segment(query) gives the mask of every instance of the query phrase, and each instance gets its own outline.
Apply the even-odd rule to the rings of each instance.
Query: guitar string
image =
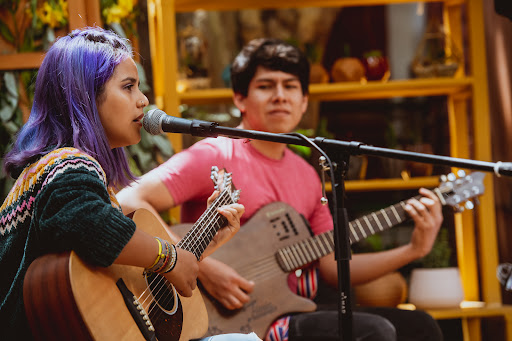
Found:
[[[277,266],[279,265],[275,263],[274,257],[266,257],[256,261],[250,265],[250,270],[244,277],[254,280],[264,280],[268,278],[272,278],[275,274],[284,273],[284,271]],[[300,256],[288,255],[294,259],[295,264],[300,264],[304,263],[303,260],[309,260],[308,254],[299,248],[301,243],[299,243],[288,246],[288,250],[294,249],[296,255]],[[162,306],[166,306],[170,301],[165,302],[160,302]],[[243,266],[240,270],[241,271],[249,267]],[[314,242],[318,243],[321,241],[317,240]],[[165,297],[161,298],[165,300]],[[299,258],[301,260],[296,260]]]
[[[195,233],[189,235],[189,237],[185,237],[183,243],[192,244],[187,246],[189,247],[193,246],[191,251],[197,256],[201,256],[197,252],[205,243],[197,243],[198,240],[205,241],[204,237],[207,233],[210,237],[210,239],[206,245],[207,246],[217,231],[220,227],[219,221],[223,219],[223,216],[216,212],[216,209],[230,202],[230,196],[228,191],[224,191],[215,202],[211,205],[215,210],[215,214],[211,214],[206,216],[202,218],[198,225],[201,224],[205,226],[205,227],[195,230]],[[201,252],[202,253],[206,247],[204,247]]]
[[[199,245],[198,240],[203,241],[201,245],[195,248],[201,248],[201,252],[194,252],[194,254],[199,255],[201,254],[209,243],[203,243],[206,239],[205,235],[207,234],[210,241],[218,230],[220,225],[219,221],[224,217],[217,213],[212,215],[205,215],[206,219],[202,218],[198,225],[205,225],[207,226],[200,229],[196,229],[194,233],[189,234],[188,240],[196,239],[196,242],[192,245]],[[221,196],[210,206],[213,210],[230,202],[229,196]],[[169,300],[166,300],[165,304],[169,304]],[[171,300],[173,295],[166,295],[171,297]],[[165,295],[162,299],[166,299]],[[188,242],[183,244],[189,244]],[[186,248],[190,250],[190,247]],[[195,238],[191,237],[195,236]],[[166,279],[162,277],[162,279]]]
[[[332,231],[329,231],[322,234],[317,235],[309,240],[305,240],[285,247],[279,250],[287,251],[287,255],[292,259],[292,265],[298,264],[300,266],[293,268],[297,268],[316,260],[320,257],[329,253],[332,252],[334,240],[333,239]],[[238,266],[236,264],[232,266],[238,271],[247,274],[243,277],[253,278],[258,276],[260,271],[255,264],[264,264],[264,262],[276,263],[274,255],[257,260],[254,260],[249,264]],[[401,202],[391,206],[394,206],[397,211],[401,219],[395,223],[393,221],[393,226],[407,218],[403,215],[402,202]],[[391,207],[385,209],[388,216],[392,213],[387,212],[391,210]],[[364,217],[358,218],[361,222]],[[383,213],[377,212],[377,216]],[[365,222],[365,228],[368,229],[368,228]],[[323,252],[321,249],[328,250]],[[384,218],[380,217],[380,221]],[[380,228],[377,232],[381,232]],[[323,240],[319,238],[324,238]],[[385,230],[386,228],[381,229]]]
[[[249,267],[254,272],[250,272],[243,277],[257,279],[271,278],[273,274],[277,273],[281,273],[285,272],[275,263],[274,257],[270,256],[256,261],[257,266],[255,267],[254,263],[250,264]],[[301,246],[305,247],[310,246],[311,253],[316,253],[311,246],[307,244],[307,241],[303,241],[305,242],[294,244],[287,247],[290,248],[294,248],[295,252],[299,254],[302,258],[310,262],[310,257],[308,257],[308,251],[306,250],[304,251],[300,249],[296,250]],[[327,242],[328,243],[330,239],[333,244],[332,235],[326,237],[331,238],[326,241],[324,239],[323,243]],[[400,207],[401,202],[397,204],[392,206],[395,208]],[[316,243],[321,242],[316,238],[311,242]],[[269,276],[257,277],[262,274],[266,274]],[[391,207],[387,207],[385,211],[391,210]],[[273,268],[275,271],[269,271],[268,268]],[[316,255],[317,258],[312,259],[314,260],[316,259],[321,255]],[[304,263],[301,259],[298,263]],[[241,271],[242,270],[248,267],[242,267]],[[356,240],[359,241],[359,238]],[[403,219],[405,218],[399,217]]]
[[[251,264],[252,271],[245,276],[254,279],[263,274],[267,274],[262,278],[267,277],[272,277],[272,275],[276,273],[283,272],[280,268],[276,267],[273,257],[267,257],[266,264],[262,262],[264,260],[256,261],[257,266],[254,266],[255,263]],[[302,244],[299,243],[289,246],[289,250],[295,251],[295,254],[300,257],[293,256],[295,259],[295,263],[300,264],[304,264],[304,260],[306,260],[306,263],[310,262],[310,257],[308,257],[308,252],[305,252],[299,248]],[[211,228],[210,231],[206,229],[202,230],[202,234],[209,232],[212,233]],[[273,267],[276,271],[270,271],[266,268],[271,268]],[[297,258],[301,258],[298,262]],[[320,242],[317,239],[316,243]],[[324,244],[326,241],[321,242]],[[209,219],[212,220],[211,216]],[[290,257],[293,255],[289,255]]]
[[[166,283],[167,281],[165,277],[161,275],[156,275],[151,284],[159,288],[153,295],[150,291],[150,287],[149,285],[139,297],[139,301],[147,292],[147,297],[144,299],[142,304],[146,304],[147,298],[152,300],[147,304],[151,304],[152,301],[156,301],[155,297],[162,296],[158,299],[161,306],[167,306],[172,301],[174,296],[172,292],[167,291],[167,294],[161,295],[161,291],[167,289]],[[193,239],[198,240],[204,240],[204,235],[208,233],[212,239],[218,229],[215,227],[223,217],[218,213],[214,215],[206,215],[207,219],[206,223],[207,223],[206,227],[187,234],[183,244],[189,244]],[[225,193],[230,194],[224,190],[209,208],[215,209],[229,203],[231,198],[232,197],[223,195]],[[195,225],[200,225],[205,223],[204,217],[202,216]],[[148,312],[149,315],[158,305],[153,305]],[[193,253],[197,255],[197,250],[199,247],[197,246]],[[154,283],[157,279],[158,277],[158,283]],[[158,310],[156,314],[162,313]],[[178,243],[179,246],[183,240]]]
[[[148,299],[152,299],[150,300],[153,301],[155,296],[158,297],[160,294],[161,290],[165,290],[165,284],[166,280],[165,277],[161,276],[154,276],[153,280],[151,282],[139,297],[139,300],[142,301],[142,304],[146,303]],[[151,285],[159,289],[157,291],[153,290],[153,295],[150,291],[150,289]],[[147,294],[147,296],[143,301],[142,297]],[[153,308],[152,307],[148,313],[149,314]],[[214,206],[213,203],[210,207]],[[172,299],[172,295],[167,296],[171,296],[171,300]],[[155,281],[158,280],[157,284]],[[152,302],[148,303],[149,304]]]
[[[217,214],[212,214],[211,211],[215,210],[228,201],[225,195],[228,192],[224,191],[219,196],[215,202],[209,207],[206,213],[201,216],[198,220],[193,228],[185,236],[180,242],[179,244],[183,245],[185,244],[189,244],[191,240],[197,240],[199,232],[200,233],[205,229],[198,229],[194,227],[200,225],[206,225],[204,220],[209,219],[208,223],[212,224],[211,223],[212,218],[218,218]]]
[[[151,301],[157,301],[161,306],[165,307],[169,306],[174,298],[174,293],[172,290],[168,290],[166,283],[169,283],[164,276],[157,275],[152,282],[157,290],[156,289],[151,292],[148,292],[148,297]],[[192,238],[195,234],[197,240],[202,240],[203,233],[198,234],[196,230],[196,233],[190,233],[188,238],[189,242]],[[221,198],[220,200],[216,201],[217,205],[211,205],[213,211],[217,206],[222,205],[223,199],[225,202],[225,198]],[[153,305],[149,310],[148,315],[157,308],[161,308],[157,305]],[[164,313],[158,309],[155,314],[155,318]],[[204,225],[205,219],[199,222]],[[185,245],[183,248],[189,251]],[[154,298],[159,296],[158,300]],[[163,290],[166,290],[166,292],[162,293]],[[159,282],[154,283],[156,280]],[[208,219],[212,221],[212,218]],[[202,224],[196,224],[197,226]],[[218,217],[216,220],[218,221]],[[177,302],[174,303],[177,304]]]

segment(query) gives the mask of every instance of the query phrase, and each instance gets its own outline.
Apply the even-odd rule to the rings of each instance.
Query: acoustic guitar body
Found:
[[[60,254],[49,254],[36,259],[29,268],[25,277],[24,286],[25,309],[34,337],[39,340],[138,340],[153,339],[173,341],[182,341],[201,337],[205,334],[208,324],[208,316],[201,294],[196,287],[191,297],[181,297],[169,283],[167,296],[172,298],[161,301],[152,299],[140,300],[140,304],[148,314],[155,331],[145,337],[126,305],[133,304],[134,298],[126,304],[117,282],[121,279],[133,296],[147,298],[149,293],[148,284],[141,268],[129,266],[113,265],[107,268],[93,267],[85,263],[73,252]],[[133,218],[139,228],[153,235],[168,239],[167,233],[153,214],[145,210],[137,210]]]

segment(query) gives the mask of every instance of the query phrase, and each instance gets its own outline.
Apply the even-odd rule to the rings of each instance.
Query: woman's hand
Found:
[[[199,263],[195,255],[188,251],[176,247],[177,255],[177,261],[173,270],[162,275],[172,283],[179,294],[185,297],[189,297],[192,296],[192,291],[197,287],[197,278],[199,270]]]

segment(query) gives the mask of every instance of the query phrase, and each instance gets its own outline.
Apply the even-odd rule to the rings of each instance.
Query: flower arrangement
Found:
[[[137,0],[101,0],[100,2],[102,19],[105,25],[113,29],[118,34],[125,37],[136,35],[137,32],[136,27],[136,18],[138,13],[138,9],[136,5]]]
[[[36,12],[38,20],[43,24],[54,29],[66,26],[68,22],[68,2],[65,0],[50,0],[44,2],[41,7],[37,8]]]
[[[6,54],[45,51],[57,36],[66,34],[69,19],[68,0],[0,0],[0,54]],[[31,70],[16,70],[0,71],[0,155],[2,156],[9,150],[14,136],[20,129],[29,114],[34,90],[33,88],[37,73],[37,69]],[[159,136],[152,136],[142,130],[142,139],[140,144],[127,149],[129,154],[132,171],[139,175],[146,172],[160,162],[164,161],[171,156],[173,152],[171,144],[165,135]],[[105,25],[123,37],[136,37],[136,19],[138,10],[136,4],[137,0],[100,0],[100,9]],[[0,169],[0,203],[7,194],[14,181]],[[140,88],[144,92],[149,89],[142,67],[138,65],[141,82]]]
[[[44,51],[55,39],[55,31],[66,27],[68,23],[68,0],[28,1],[19,0],[15,1],[4,1],[0,2],[0,37],[6,44],[1,45],[5,50],[10,45],[12,51],[1,51],[2,53]]]

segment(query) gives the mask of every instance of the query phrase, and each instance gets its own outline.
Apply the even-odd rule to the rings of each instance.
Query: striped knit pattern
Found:
[[[303,269],[300,276],[297,280],[297,294],[310,299],[314,299],[317,293],[318,283],[318,269],[315,267],[310,267],[306,269]],[[264,341],[288,341],[288,337],[290,316],[286,316],[274,322],[271,326]]]
[[[0,212],[4,213],[0,217],[0,234],[4,235],[10,232],[14,228],[25,221],[31,214],[33,204],[37,195],[45,185],[49,184],[55,177],[69,169],[75,169],[83,167],[91,171],[96,173],[106,186],[106,175],[97,161],[88,155],[74,148],[61,148],[48,153],[36,162],[25,168],[16,181],[13,187],[0,208]],[[110,196],[115,198],[114,193],[111,191]]]

